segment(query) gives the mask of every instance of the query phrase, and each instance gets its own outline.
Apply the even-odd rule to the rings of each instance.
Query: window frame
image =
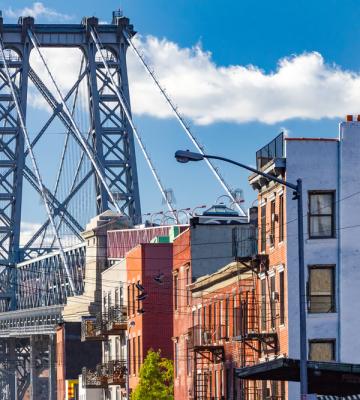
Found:
[[[261,206],[260,211],[260,242],[261,252],[266,252],[266,217],[267,211],[266,213],[267,204],[265,203]]]
[[[284,196],[282,192],[279,196],[279,216],[278,220],[279,230],[279,243],[283,242],[284,240]]]
[[[265,277],[260,280],[261,290],[261,331],[266,331],[267,327],[267,307],[266,296],[267,292],[266,287],[266,279]]]
[[[285,270],[279,271],[279,324],[284,326],[285,322],[285,271],[283,271]]]
[[[316,339],[310,339],[308,342],[308,359],[312,361],[315,361],[322,362],[324,361],[315,360],[311,359],[311,346],[312,344],[321,343],[331,343],[332,345],[332,360],[323,362],[336,362],[336,339],[334,338],[320,338]]]
[[[179,307],[178,300],[178,287],[179,281],[178,272],[177,270],[174,274],[173,279],[174,297],[174,310],[177,311]]]
[[[308,192],[308,235],[309,239],[330,239],[336,237],[336,217],[335,213],[336,213],[335,201],[336,191],[334,190],[313,190]],[[326,195],[328,194],[332,195],[331,214],[311,214],[311,196],[316,195]],[[323,236],[315,236],[311,234],[311,217],[331,217],[331,234]]]
[[[332,314],[337,312],[336,295],[336,264],[331,264],[321,265],[315,264],[317,265],[308,265],[308,271],[307,294],[307,312],[310,314]],[[332,286],[331,291],[332,303],[332,307],[330,312],[323,311],[319,312],[311,310],[311,296],[312,298],[311,291],[311,271],[317,269],[330,269],[332,274]],[[313,295],[320,297],[323,295]],[[323,297],[327,297],[324,294]]]
[[[275,242],[276,222],[276,200],[275,198],[271,200],[270,205],[270,233],[269,237],[270,245],[271,248],[275,247]]]

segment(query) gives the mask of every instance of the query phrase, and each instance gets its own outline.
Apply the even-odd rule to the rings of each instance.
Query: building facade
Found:
[[[255,386],[246,386],[235,377],[235,369],[257,361],[258,353],[239,341],[241,318],[244,322],[243,327],[254,322],[254,316],[241,314],[241,305],[248,301],[255,313],[258,307],[255,296],[257,283],[251,267],[257,264],[251,260],[257,254],[256,237],[256,220],[252,223],[232,215],[233,211],[229,210],[228,220],[223,217],[217,221],[215,214],[211,220],[207,216],[191,220],[190,227],[175,239],[173,245],[173,276],[174,332],[173,337],[174,345],[175,399],[230,399],[245,398]]]
[[[257,167],[268,173],[273,174],[295,184],[299,177],[303,181],[305,269],[306,295],[307,355],[309,361],[339,363],[360,363],[360,346],[353,336],[360,321],[355,317],[360,310],[360,300],[357,294],[357,283],[360,277],[357,266],[359,262],[358,238],[360,180],[357,173],[360,166],[360,121],[354,121],[350,115],[346,121],[340,124],[338,138],[331,139],[311,138],[285,138],[281,135],[257,153]],[[279,336],[280,354],[293,359],[300,359],[299,304],[299,270],[297,236],[297,202],[293,200],[292,191],[254,174],[249,179],[253,187],[258,190],[259,236],[259,246],[261,253],[269,255],[269,268],[262,279],[270,279],[270,285],[262,283],[260,278],[260,293],[265,298],[264,293],[270,291],[270,298],[278,302],[284,293],[284,300],[279,309],[278,322],[280,326]],[[297,382],[289,382],[286,386],[286,399],[300,399],[300,388]],[[330,384],[327,388],[322,388],[310,382],[309,391],[314,393],[318,390],[331,391]],[[346,385],[342,383],[343,391]]]

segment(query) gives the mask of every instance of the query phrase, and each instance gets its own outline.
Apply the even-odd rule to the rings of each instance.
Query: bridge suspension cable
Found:
[[[133,131],[135,137],[141,149],[153,176],[167,206],[169,210],[173,215],[176,221],[178,221],[176,213],[169,199],[166,191],[155,168],[151,159],[148,153],[140,135],[132,120],[128,105],[118,86],[116,84],[112,74],[111,74],[106,60],[101,50],[100,41],[97,36],[94,30],[91,27],[90,33],[101,59],[106,71],[106,73],[111,82],[116,95],[118,98],[121,104],[128,121]]]
[[[75,296],[76,292],[74,283],[70,273],[70,271],[59,234],[53,217],[48,199],[37,163],[33,150],[25,122],[25,120],[14,86],[7,63],[2,39],[0,39],[0,55],[4,66],[6,77],[8,81],[10,90],[12,95],[25,141],[26,146],[31,159],[32,165],[45,207],[48,217],[53,228],[57,243],[59,247],[59,252],[70,286],[72,292]]]
[[[196,137],[194,136],[185,120],[179,112],[178,109],[163,87],[153,71],[151,69],[145,59],[140,52],[131,39],[127,32],[124,29],[124,35],[131,48],[135,54],[162,94],[185,132],[193,144],[200,153],[204,155],[204,146],[200,144]],[[211,160],[205,158],[204,160],[219,182],[225,191],[230,197],[241,214],[244,216],[246,215],[244,211],[239,204],[229,186],[219,171],[218,167],[215,166]]]
[[[110,199],[117,212],[121,215],[123,215],[106,181],[106,179],[99,166],[95,157],[96,157],[92,152],[92,151],[82,135],[80,130],[77,125],[69,108],[65,101],[57,84],[52,74],[40,49],[38,44],[34,33],[30,29],[27,31],[29,37],[41,60],[44,65],[47,72],[54,86],[64,110],[73,128],[75,134],[81,145],[85,151],[95,170],[97,175],[104,187],[109,196]]]

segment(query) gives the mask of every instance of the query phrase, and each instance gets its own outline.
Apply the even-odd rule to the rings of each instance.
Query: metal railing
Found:
[[[123,359],[119,360],[113,360],[106,363],[98,364],[95,370],[91,370],[84,367],[82,370],[82,382],[84,388],[106,388],[110,385],[114,385],[125,386],[127,373],[126,360]]]
[[[226,325],[206,326],[197,325],[192,327],[188,330],[189,344],[190,348],[201,346],[206,346],[215,345],[218,341],[227,339],[227,332]]]
[[[127,368],[126,364],[126,360],[111,360],[113,361],[109,361],[107,365],[108,369],[108,385],[114,385],[125,386],[126,382]]]
[[[275,159],[284,157],[284,135],[285,134],[281,133],[266,145],[256,152],[256,164],[258,170],[262,168],[271,161]]]
[[[110,326],[114,328],[119,327],[119,328],[124,325],[126,330],[127,318],[127,314],[126,307],[122,306],[111,306],[113,307],[109,307],[107,315],[107,324],[109,329],[111,327]]]

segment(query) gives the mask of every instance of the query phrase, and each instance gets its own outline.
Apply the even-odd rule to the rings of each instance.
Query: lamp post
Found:
[[[179,150],[175,154],[176,160],[181,163],[186,163],[190,161],[200,161],[205,159],[215,159],[230,163],[262,176],[270,181],[276,182],[293,190],[294,198],[292,199],[297,200],[298,226],[298,247],[299,269],[299,285],[300,329],[300,381],[301,399],[304,400],[307,398],[308,390],[307,363],[307,345],[306,322],[305,281],[304,258],[304,244],[303,221],[303,205],[302,180],[298,178],[296,184],[288,182],[241,163],[223,157],[203,154],[187,151]]]

